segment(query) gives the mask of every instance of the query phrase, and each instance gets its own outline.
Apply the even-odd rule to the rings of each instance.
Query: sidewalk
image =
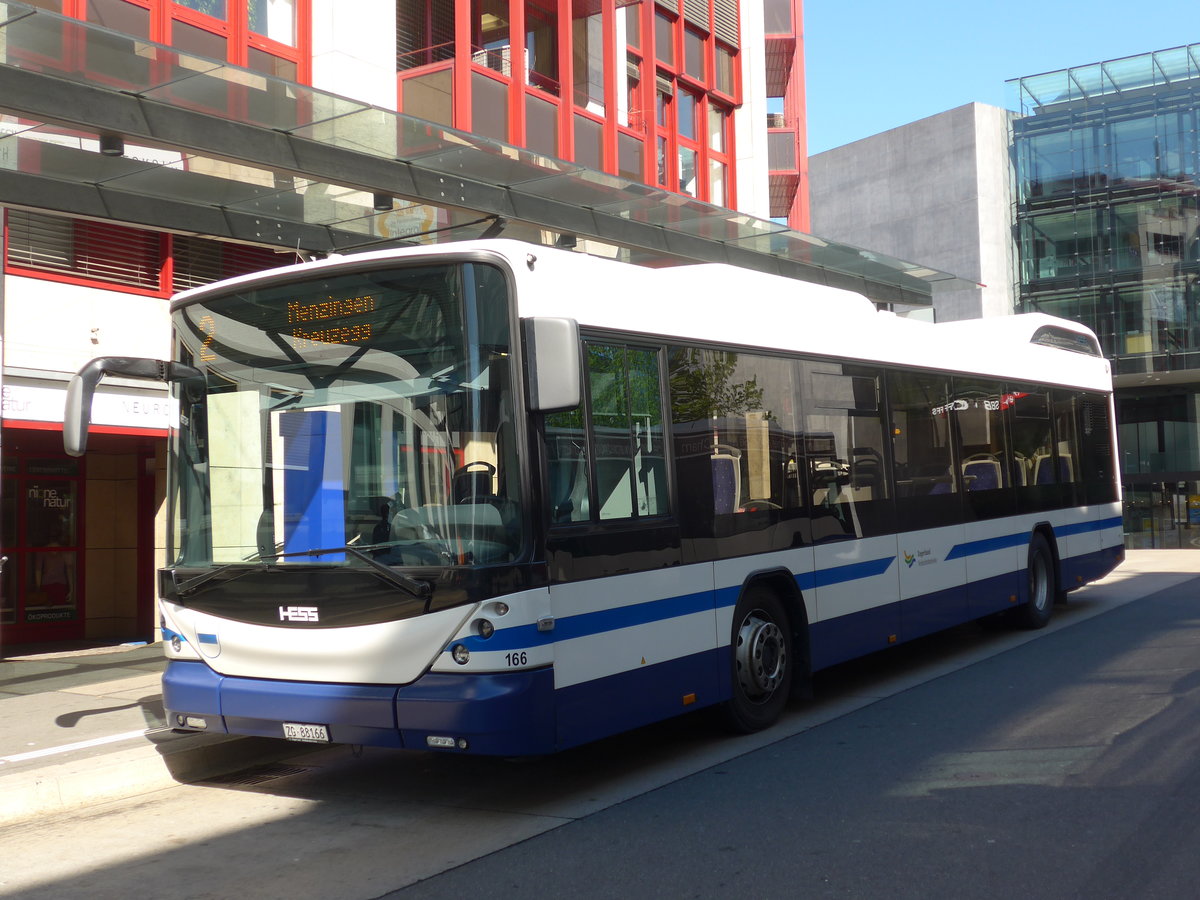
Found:
[[[0,826],[109,799],[115,799],[209,777],[294,752],[296,747],[280,740],[197,734],[175,734],[165,726],[160,681],[165,662],[160,645],[131,644],[73,649],[69,648],[0,659]]]

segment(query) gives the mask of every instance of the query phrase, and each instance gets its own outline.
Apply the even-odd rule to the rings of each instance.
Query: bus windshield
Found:
[[[492,265],[456,262],[346,272],[249,286],[183,304],[174,314],[178,358],[203,374],[179,385],[180,411],[171,467],[174,504],[172,547],[177,566],[200,567],[228,564],[442,566],[502,563],[515,559],[522,547],[521,485],[514,434],[508,291],[504,273]]]

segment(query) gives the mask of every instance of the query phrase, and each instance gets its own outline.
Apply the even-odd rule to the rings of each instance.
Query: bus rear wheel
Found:
[[[766,587],[753,585],[744,592],[735,609],[731,637],[732,663],[732,694],[724,709],[726,720],[731,729],[740,733],[749,733],[763,729],[775,723],[784,710],[790,695],[794,664],[791,628],[785,608],[778,596]]]
[[[1046,538],[1040,533],[1033,533],[1030,542],[1027,561],[1027,590],[1028,594],[1025,604],[1013,611],[1015,623],[1022,628],[1037,629],[1045,626],[1050,619],[1056,598],[1056,584],[1054,558]]]

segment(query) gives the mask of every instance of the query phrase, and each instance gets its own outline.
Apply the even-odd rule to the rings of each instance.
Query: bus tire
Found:
[[[785,607],[776,593],[764,585],[751,584],[743,593],[734,611],[731,640],[731,696],[724,706],[725,720],[732,731],[745,734],[761,730],[775,723],[783,712],[790,696],[795,662],[791,627]]]
[[[1025,604],[1017,609],[1013,610],[1015,622],[1019,627],[1032,630],[1044,627],[1050,619],[1057,596],[1054,558],[1049,544],[1044,536],[1038,531],[1031,536],[1027,560],[1027,596]]]

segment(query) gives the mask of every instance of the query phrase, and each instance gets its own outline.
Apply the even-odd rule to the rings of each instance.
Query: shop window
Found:
[[[3,514],[0,518],[1,538],[7,560],[4,568],[3,605],[0,609],[0,622],[7,624],[44,624],[75,621],[79,618],[81,585],[79,536],[81,521],[79,506],[81,495],[80,464],[77,460],[22,457],[5,452],[2,492]]]

